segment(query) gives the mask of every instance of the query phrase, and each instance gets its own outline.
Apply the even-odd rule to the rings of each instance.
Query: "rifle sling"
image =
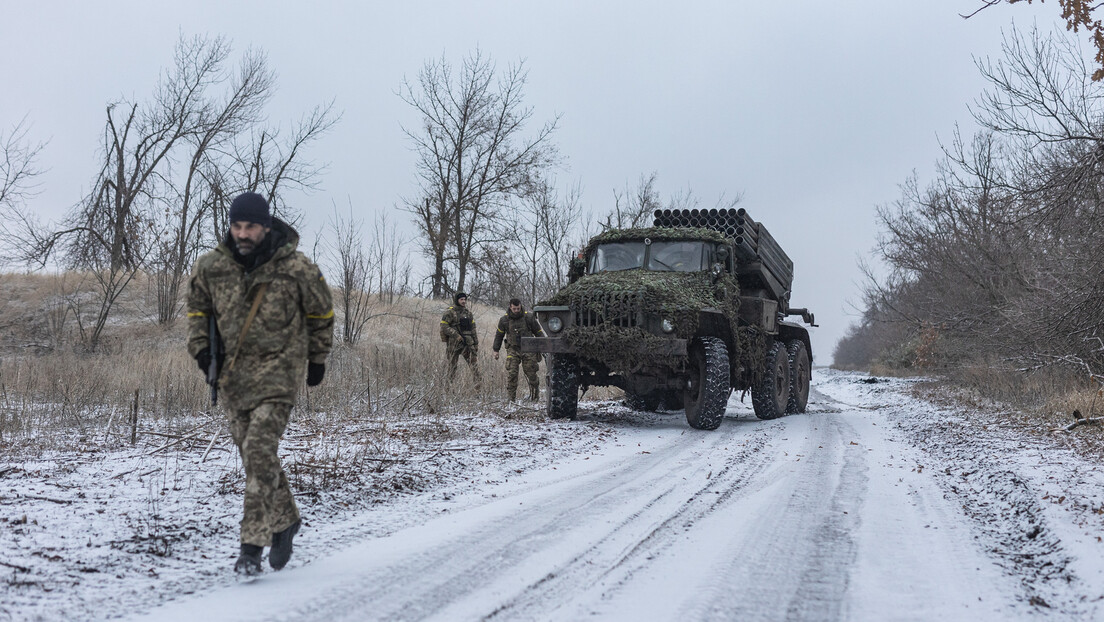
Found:
[[[237,342],[235,352],[227,368],[228,371],[233,369],[234,364],[239,353],[245,337],[258,310],[262,298],[268,284],[267,281],[260,284],[256,295],[253,300],[251,308],[247,316]]]

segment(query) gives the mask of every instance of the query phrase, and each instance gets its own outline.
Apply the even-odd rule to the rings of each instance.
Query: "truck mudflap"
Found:
[[[521,337],[520,349],[524,353],[572,354],[574,351],[564,338],[556,337]],[[653,345],[649,347],[649,351],[657,355],[666,356],[688,356],[688,339],[665,339],[663,345]]]

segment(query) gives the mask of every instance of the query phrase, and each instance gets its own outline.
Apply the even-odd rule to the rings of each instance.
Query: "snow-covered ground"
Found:
[[[0,619],[93,620],[123,617],[156,620],[777,620],[1100,620],[1104,612],[1104,469],[1078,458],[1057,440],[1004,426],[1000,410],[933,405],[910,395],[910,382],[816,369],[809,414],[759,422],[734,394],[725,422],[715,433],[689,430],[681,414],[644,414],[608,402],[586,407],[578,422],[554,422],[471,415],[463,422],[470,435],[411,455],[340,490],[299,497],[306,523],[287,569],[242,582],[230,570],[237,548],[241,477],[236,457],[227,451],[201,463],[199,451],[74,453],[0,461]]]

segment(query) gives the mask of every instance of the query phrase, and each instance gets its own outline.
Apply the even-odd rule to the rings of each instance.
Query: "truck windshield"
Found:
[[[709,249],[706,243],[699,241],[656,241],[650,247],[647,269],[655,271],[695,272],[709,269]]]
[[[653,271],[695,272],[709,269],[710,244],[700,241],[688,240],[686,241],[657,241],[645,246],[644,241],[612,242],[598,245],[589,258],[589,272],[618,271],[643,268]]]
[[[641,240],[633,242],[618,242],[599,244],[590,258],[589,272],[593,273],[605,271],[620,271],[644,267],[645,245]]]

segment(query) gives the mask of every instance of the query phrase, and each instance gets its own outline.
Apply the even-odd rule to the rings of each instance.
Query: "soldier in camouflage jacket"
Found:
[[[513,297],[510,301],[507,313],[498,321],[498,328],[493,346],[494,358],[498,360],[501,347],[505,342],[507,355],[505,363],[507,374],[507,396],[512,402],[516,397],[519,364],[524,371],[529,388],[529,400],[539,400],[539,387],[538,374],[540,355],[535,353],[522,353],[520,349],[520,338],[532,336],[539,337],[544,334],[537,320],[524,309],[519,299]]]
[[[241,554],[234,568],[242,574],[259,574],[263,546],[273,546],[268,559],[273,568],[280,570],[290,557],[292,540],[300,525],[300,516],[276,451],[304,376],[311,387],[321,382],[332,343],[334,315],[330,290],[317,266],[296,249],[300,237],[288,224],[271,217],[267,201],[256,193],[245,193],[234,199],[230,212],[231,229],[218,248],[198,258],[190,281],[187,301],[188,351],[205,371],[211,360],[207,318],[214,314],[226,357],[219,367],[218,385],[227,406],[231,435],[241,454],[246,477],[243,519],[241,523]]]
[[[454,380],[457,369],[458,359],[462,354],[472,371],[476,388],[481,387],[481,375],[478,365],[478,334],[472,312],[467,307],[467,294],[463,292],[458,292],[453,297],[454,305],[449,307],[443,315],[440,326],[441,339],[447,344],[446,355],[449,362],[448,378],[450,382]]]

